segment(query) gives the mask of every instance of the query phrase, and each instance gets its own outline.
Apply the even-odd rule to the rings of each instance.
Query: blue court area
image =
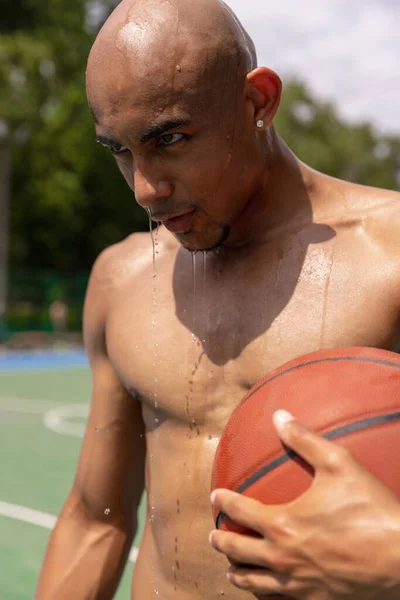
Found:
[[[5,371],[13,371],[17,370],[22,371],[39,369],[44,370],[68,368],[81,367],[88,367],[88,362],[84,348],[73,350],[61,350],[57,351],[49,350],[42,350],[15,352],[11,352],[0,354],[0,372]]]
[[[0,600],[27,600],[32,598],[49,535],[72,484],[77,460],[88,414],[91,389],[91,377],[84,350],[73,351],[19,352],[0,356],[0,445],[2,459],[0,465]],[[139,513],[140,526],[116,599],[127,600],[130,596],[130,583],[138,546],[145,519],[145,508],[143,500]]]

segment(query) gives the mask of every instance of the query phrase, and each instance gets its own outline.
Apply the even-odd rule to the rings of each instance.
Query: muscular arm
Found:
[[[85,302],[84,321],[84,337],[93,376],[93,388],[90,413],[81,451],[74,483],[50,539],[34,600],[62,600],[107,599],[112,598],[120,579],[136,529],[136,513],[144,486],[144,465],[145,453],[144,430],[139,403],[128,394],[115,372],[108,358],[105,340],[105,328],[108,305],[112,292],[112,284],[104,275],[104,269],[109,269],[113,251],[112,247],[99,258],[93,270]]]

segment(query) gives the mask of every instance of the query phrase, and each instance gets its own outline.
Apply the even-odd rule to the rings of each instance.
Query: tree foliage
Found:
[[[68,271],[89,268],[101,249],[136,230],[148,228],[147,216],[137,205],[132,194],[117,169],[111,156],[94,142],[94,128],[87,104],[85,92],[85,71],[87,58],[95,33],[118,0],[3,0],[2,20],[0,27],[0,118],[9,129],[13,156],[10,259],[12,265],[46,268]],[[381,187],[396,188],[400,166],[400,138],[376,135],[369,124],[350,125],[343,122],[332,105],[317,101],[301,82],[286,82],[281,106],[276,122],[277,130],[300,158],[315,168],[335,176]]]
[[[397,189],[399,185],[400,163],[400,138],[395,136],[379,135],[369,123],[350,124],[343,121],[332,104],[322,102],[314,98],[302,82],[293,81],[285,86],[281,105],[275,123],[280,134],[299,158],[316,169],[339,178],[381,188]]]

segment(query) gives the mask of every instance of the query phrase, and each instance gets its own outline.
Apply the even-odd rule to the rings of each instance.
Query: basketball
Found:
[[[312,353],[292,360],[265,376],[243,398],[233,412],[224,430],[215,455],[212,477],[212,489],[226,488],[256,499],[266,504],[290,503],[310,486],[313,476],[312,468],[281,443],[272,422],[272,415],[278,409],[286,409],[308,427],[350,450],[359,461],[396,493],[400,496],[400,470],[398,466],[400,442],[400,356],[392,352],[367,347],[349,347]],[[253,533],[229,520],[224,514],[213,509],[213,517],[217,528],[249,534]]]

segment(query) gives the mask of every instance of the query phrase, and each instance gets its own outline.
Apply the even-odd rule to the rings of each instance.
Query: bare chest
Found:
[[[143,403],[145,420],[150,423],[156,411],[160,419],[170,419],[189,424],[190,430],[198,433],[206,421],[208,430],[218,435],[237,402],[256,381],[276,367],[293,358],[321,348],[356,345],[394,348],[397,342],[398,310],[392,291],[389,273],[383,272],[378,260],[366,269],[361,257],[351,257],[339,248],[312,246],[302,253],[297,247],[283,254],[272,255],[263,261],[244,260],[225,269],[206,254],[199,253],[195,258],[184,256],[149,269],[115,301],[107,326],[107,343],[113,364],[125,384]]]

